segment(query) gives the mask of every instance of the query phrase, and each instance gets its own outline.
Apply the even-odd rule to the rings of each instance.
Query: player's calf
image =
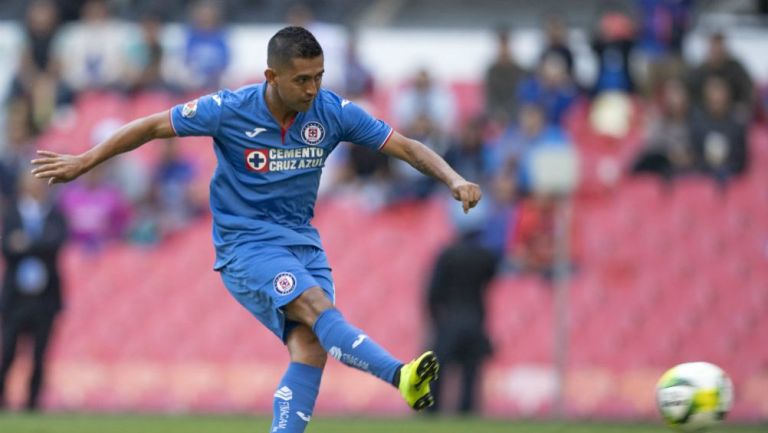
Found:
[[[389,383],[394,384],[395,375],[399,369],[402,363],[390,354],[361,330],[348,323],[337,309],[333,308],[325,311],[319,316],[314,325],[313,329],[323,347],[329,355],[347,365],[370,373]]]

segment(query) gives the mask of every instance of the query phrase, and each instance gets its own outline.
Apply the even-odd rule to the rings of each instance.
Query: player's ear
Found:
[[[264,72],[265,77],[267,82],[271,85],[273,86],[276,84],[276,80],[277,74],[275,70],[271,68],[267,68]]]

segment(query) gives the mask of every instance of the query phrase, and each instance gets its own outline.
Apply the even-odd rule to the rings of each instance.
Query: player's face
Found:
[[[278,83],[277,90],[284,104],[293,110],[300,112],[306,112],[311,106],[313,101],[320,89],[324,72],[324,60],[322,55],[311,59],[297,58],[292,59],[291,64],[278,72],[276,77]]]

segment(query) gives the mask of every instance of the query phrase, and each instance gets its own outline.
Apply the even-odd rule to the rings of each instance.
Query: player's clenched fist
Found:
[[[32,174],[41,179],[47,179],[49,184],[67,182],[73,180],[88,170],[82,156],[64,155],[49,151],[41,150],[37,150],[38,158],[34,159],[30,162],[36,167],[32,170]]]
[[[463,180],[458,181],[451,185],[451,190],[454,198],[458,201],[462,202],[464,212],[467,213],[471,208],[475,207],[480,200],[482,195],[479,185],[462,179]]]

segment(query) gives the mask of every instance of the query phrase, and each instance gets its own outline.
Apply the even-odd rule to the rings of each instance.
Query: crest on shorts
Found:
[[[296,286],[296,278],[292,273],[288,272],[281,272],[275,276],[273,283],[274,290],[280,295],[287,295],[293,292]]]
[[[324,137],[324,127],[318,122],[314,121],[310,121],[303,126],[301,131],[301,135],[302,139],[306,144],[311,145],[316,145],[320,143]]]
[[[199,99],[195,99],[184,104],[183,108],[182,109],[182,117],[187,118],[191,118],[195,116],[197,110],[198,100]]]

